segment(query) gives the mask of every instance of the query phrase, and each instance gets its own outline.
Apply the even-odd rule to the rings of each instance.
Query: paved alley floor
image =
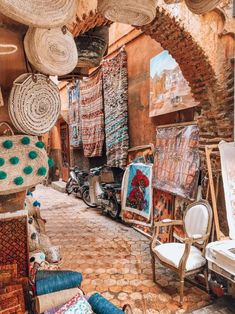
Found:
[[[136,231],[103,215],[96,209],[87,208],[85,204],[80,200],[46,187],[39,185],[33,195],[42,203],[42,216],[47,219],[46,230],[51,239],[53,244],[61,246],[62,259],[61,268],[82,272],[84,280],[81,286],[86,293],[98,292],[120,307],[128,302],[133,306],[134,314],[151,314],[160,313],[165,314],[184,313],[199,309],[211,303],[209,296],[204,292],[197,288],[187,284],[185,288],[185,302],[183,310],[178,307],[179,296],[178,292],[179,282],[176,275],[172,272],[159,265],[157,269],[158,285],[153,283],[148,239]],[[212,312],[194,312],[198,313],[218,313],[215,308]]]

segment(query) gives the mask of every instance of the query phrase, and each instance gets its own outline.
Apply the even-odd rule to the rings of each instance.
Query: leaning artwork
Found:
[[[165,50],[150,60],[150,109],[149,116],[152,117],[162,115],[168,113],[190,108],[197,106],[198,104],[194,99],[192,95],[190,86],[184,77],[177,62],[172,57],[169,52]]]

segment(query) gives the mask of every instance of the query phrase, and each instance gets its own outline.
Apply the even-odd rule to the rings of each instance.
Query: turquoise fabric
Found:
[[[88,300],[88,301],[91,306],[93,311],[97,314],[124,314],[124,312],[118,308],[109,301],[97,293],[94,293]]]
[[[59,291],[72,288],[78,287],[81,285],[82,279],[82,274],[78,272],[68,271],[41,271],[39,270],[36,275],[36,295],[42,295]]]

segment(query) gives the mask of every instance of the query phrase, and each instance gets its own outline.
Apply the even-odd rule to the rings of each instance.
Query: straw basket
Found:
[[[78,60],[77,67],[86,68],[91,68],[99,66],[107,50],[109,41],[109,26],[104,26],[102,27],[97,27],[91,30],[86,33],[75,38],[75,41],[77,46],[78,56]]]
[[[15,135],[8,124],[1,122],[0,127],[4,124],[10,129],[12,135],[6,136],[0,136],[0,195],[5,195],[26,190],[42,182],[46,176],[49,168],[48,165],[48,158],[45,150],[43,147],[42,142],[39,142],[37,137],[19,135]]]
[[[77,0],[29,0],[0,0],[0,12],[14,20],[27,25],[36,27],[49,28],[66,25],[70,20],[71,21],[75,15],[77,10]]]
[[[156,0],[118,0],[120,1],[114,0],[98,0],[98,10],[108,19],[115,22],[123,23],[138,26],[146,25],[152,21],[156,15]]]
[[[30,72],[22,75],[15,80],[10,94],[8,107],[10,118],[16,129],[23,133],[34,135],[40,135],[48,132],[53,127],[57,120],[60,113],[61,103],[58,86],[51,80],[42,74],[32,75]]]
[[[185,2],[190,11],[191,11],[195,14],[204,14],[214,9],[221,1],[222,0],[185,0]]]
[[[76,66],[78,59],[78,55],[76,45],[74,39],[72,35],[68,30],[59,28],[48,29],[36,28],[29,28],[24,40],[24,44],[25,50],[27,57],[30,62],[38,71],[48,75],[59,75],[57,76],[65,75],[73,71]]]

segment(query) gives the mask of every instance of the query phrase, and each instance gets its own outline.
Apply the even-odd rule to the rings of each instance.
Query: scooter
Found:
[[[86,205],[92,208],[99,207],[104,212],[110,215],[114,219],[118,219],[120,215],[121,209],[121,183],[124,172],[124,170],[118,168],[103,166],[98,168],[94,168],[90,170],[89,179],[89,185],[86,185],[82,195],[82,199]],[[108,182],[104,182],[106,178]]]
[[[68,195],[72,194],[72,193],[76,195],[76,197],[81,198],[82,198],[82,194],[84,190],[84,186],[87,185],[88,181],[88,173],[79,169],[79,168],[75,166],[74,168],[70,168],[70,176],[68,181],[66,185],[66,191]]]

